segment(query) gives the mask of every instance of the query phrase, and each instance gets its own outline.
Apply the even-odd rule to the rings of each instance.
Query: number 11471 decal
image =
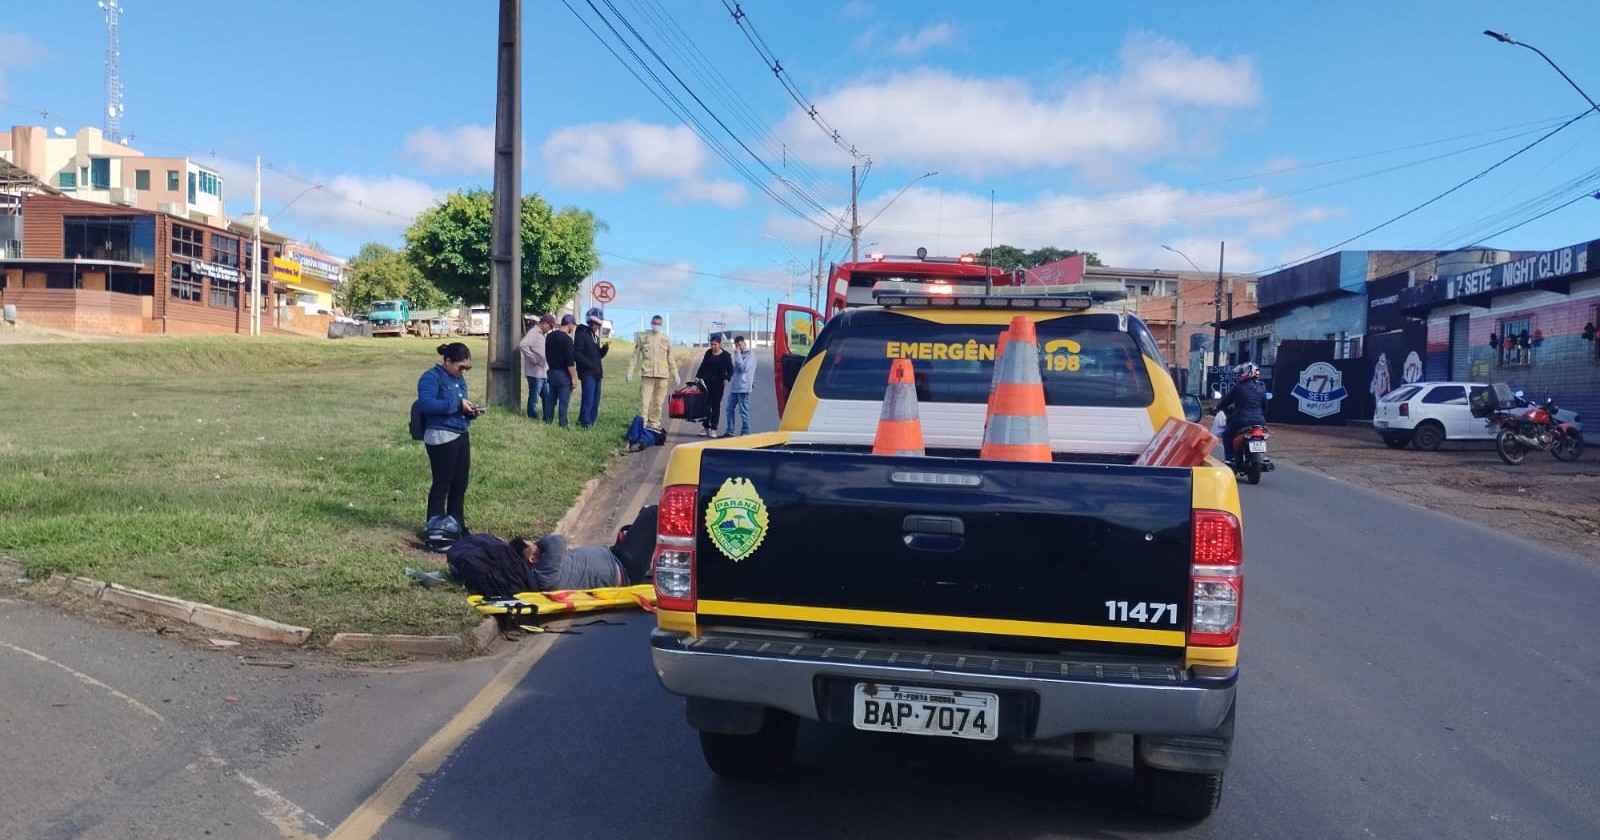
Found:
[[[1177,605],[1172,603],[1135,602],[1108,600],[1104,602],[1108,612],[1108,621],[1133,622],[1148,624],[1166,623],[1174,626],[1178,624]]]

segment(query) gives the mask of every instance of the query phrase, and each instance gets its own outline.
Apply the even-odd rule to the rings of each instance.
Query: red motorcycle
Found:
[[[1496,446],[1499,456],[1506,464],[1514,466],[1521,465],[1528,451],[1548,451],[1558,460],[1575,461],[1583,454],[1584,442],[1580,431],[1571,424],[1557,419],[1558,406],[1548,397],[1543,403],[1512,412],[1495,412],[1488,422],[1490,426],[1499,425],[1499,431],[1496,438]]]
[[[1252,485],[1258,484],[1262,473],[1272,471],[1275,467],[1266,453],[1266,441],[1270,435],[1265,425],[1252,425],[1240,429],[1233,440],[1234,466],[1236,474]]]

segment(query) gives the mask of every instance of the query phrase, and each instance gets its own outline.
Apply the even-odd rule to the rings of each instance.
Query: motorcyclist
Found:
[[[1234,440],[1241,429],[1256,425],[1266,425],[1265,402],[1266,387],[1259,379],[1260,369],[1253,363],[1246,362],[1236,368],[1236,383],[1217,405],[1217,412],[1226,412],[1227,423],[1223,438],[1224,452],[1227,462],[1231,464],[1235,461]]]

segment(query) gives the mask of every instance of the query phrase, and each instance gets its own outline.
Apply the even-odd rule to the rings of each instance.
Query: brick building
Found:
[[[1216,275],[1200,272],[1163,272],[1177,277],[1160,287],[1161,294],[1137,298],[1137,313],[1150,330],[1174,371],[1175,381],[1182,392],[1199,394],[1205,367],[1212,362],[1210,350],[1218,311]],[[1256,310],[1256,276],[1235,273],[1224,277],[1220,310],[1223,320],[1253,314]]]
[[[22,198],[22,256],[0,259],[0,302],[16,306],[21,321],[55,328],[106,333],[248,333],[252,257],[249,236],[170,214],[79,200],[61,195],[30,195]],[[275,293],[269,269],[282,244],[263,239],[262,298],[270,303]],[[263,329],[278,329],[278,318],[263,316]]]

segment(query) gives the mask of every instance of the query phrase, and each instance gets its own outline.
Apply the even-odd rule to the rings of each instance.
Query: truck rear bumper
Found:
[[[828,686],[853,680],[914,686],[971,688],[1025,698],[1032,719],[1011,732],[1014,738],[1049,739],[1080,733],[1113,733],[1143,735],[1213,735],[1225,724],[1234,703],[1237,668],[1211,669],[1212,675],[1194,674],[1172,666],[1080,661],[1041,657],[969,655],[835,644],[805,639],[707,635],[696,638],[657,629],[652,635],[652,660],[664,688],[681,696],[776,708],[810,720],[830,720]]]

